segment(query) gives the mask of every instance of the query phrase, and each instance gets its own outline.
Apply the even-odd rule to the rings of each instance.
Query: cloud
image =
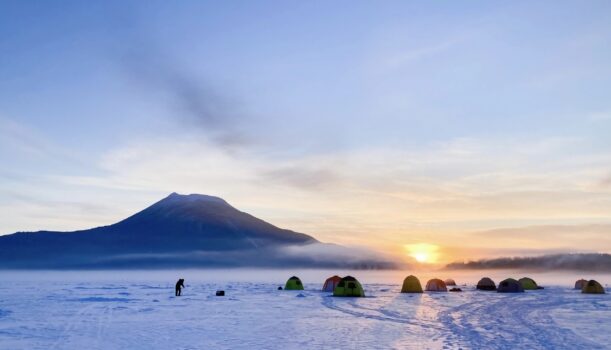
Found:
[[[513,247],[531,247],[534,245],[544,243],[549,247],[551,246],[559,249],[574,250],[577,244],[581,246],[588,245],[599,251],[606,251],[611,252],[611,224],[576,224],[574,225],[539,225],[523,227],[495,229],[477,232],[472,235],[479,240],[494,242]]]
[[[587,119],[591,122],[602,122],[611,120],[611,112],[609,111],[604,112],[602,111],[598,111],[600,112],[596,112],[590,113],[587,117]]]
[[[604,187],[611,187],[611,175],[605,177],[600,181],[600,185]]]
[[[105,175],[101,177],[65,178],[66,182],[76,181],[86,186],[167,192],[195,192],[219,195],[237,203],[260,203],[265,206],[282,207],[286,215],[291,216],[286,210],[294,210],[301,215],[346,215],[346,232],[368,226],[379,229],[408,230],[416,225],[434,225],[438,228],[445,226],[455,228],[462,223],[479,222],[498,227],[499,221],[508,222],[517,218],[521,220],[564,220],[604,218],[611,206],[608,194],[590,189],[600,181],[599,174],[606,170],[608,157],[600,156],[586,159],[554,160],[548,155],[564,149],[564,143],[536,141],[533,146],[526,142],[496,144],[481,140],[471,139],[428,145],[421,150],[374,148],[329,152],[323,155],[303,155],[284,159],[265,152],[229,153],[217,147],[215,142],[192,136],[185,136],[180,139],[164,138],[134,140],[105,154],[99,164]],[[288,186],[301,191],[286,191]]]
[[[457,262],[446,265],[446,269],[515,269],[538,270],[571,270],[592,271],[611,272],[611,254],[557,254],[555,255],[548,255],[533,257],[508,257],[471,261],[464,263]]]
[[[139,45],[137,51],[131,51],[122,56],[121,63],[128,77],[137,84],[150,103],[163,102],[169,110],[169,115],[187,130],[195,128],[202,132],[218,145],[229,149],[253,143],[254,136],[245,132],[242,128],[242,123],[249,117],[242,109],[242,103],[225,88],[221,88],[195,70],[164,52],[147,45]]]
[[[279,182],[287,184],[289,186],[309,190],[320,190],[341,182],[341,176],[338,172],[330,168],[317,167],[310,169],[305,167],[293,166],[283,166],[262,172],[261,175],[264,181]]]
[[[451,39],[431,45],[408,49],[390,56],[386,61],[386,67],[390,69],[398,68],[406,64],[438,54],[445,52],[455,47],[463,41],[463,39]]]
[[[498,140],[463,138],[423,145],[417,149],[388,148],[384,147],[343,150],[314,155],[304,154],[287,157],[259,151],[228,152],[214,140],[191,134],[180,137],[136,138],[111,150],[98,160],[99,174],[86,176],[52,176],[41,188],[81,193],[81,200],[99,201],[103,197],[109,204],[120,200],[124,203],[113,219],[118,219],[170,192],[200,193],[220,196],[241,209],[277,225],[301,232],[307,232],[324,241],[346,244],[373,245],[377,249],[392,250],[412,242],[422,242],[447,246],[472,246],[473,250],[463,256],[490,256],[487,251],[501,247],[512,253],[519,253],[526,247],[538,246],[545,252],[557,249],[562,252],[589,251],[603,247],[611,251],[610,232],[593,226],[570,232],[552,227],[537,227],[520,234],[524,225],[592,223],[610,222],[611,198],[598,184],[602,174],[607,174],[609,157],[601,153],[557,159],[551,156],[575,147],[576,140]],[[439,261],[459,256],[457,251],[444,251]],[[488,232],[497,227],[517,227],[514,231]],[[109,218],[100,216],[91,225],[103,224]],[[19,230],[32,229],[32,222],[15,227]],[[83,222],[74,220],[72,228],[83,228]],[[63,225],[48,228],[71,229],[65,219]],[[64,214],[68,218],[74,218],[78,212]]]
[[[19,154],[19,160],[24,160],[24,158],[37,160],[37,162],[44,161],[67,163],[77,163],[81,165],[84,163],[81,157],[73,150],[60,146],[47,138],[44,134],[33,128],[25,124],[12,119],[0,116],[0,157]]]

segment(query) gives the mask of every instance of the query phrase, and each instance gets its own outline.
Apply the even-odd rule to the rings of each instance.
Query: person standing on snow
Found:
[[[184,288],[184,279],[179,279],[176,284],[175,287],[175,296],[181,296],[181,288]]]

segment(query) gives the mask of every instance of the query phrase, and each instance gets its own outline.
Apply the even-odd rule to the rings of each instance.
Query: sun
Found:
[[[419,262],[427,262],[427,261],[429,258],[429,254],[425,252],[416,252],[418,253],[413,253],[411,256],[417,260]]]
[[[437,262],[439,246],[433,244],[425,243],[418,243],[416,244],[408,244],[404,246],[405,249],[408,255],[420,263],[433,263]]]

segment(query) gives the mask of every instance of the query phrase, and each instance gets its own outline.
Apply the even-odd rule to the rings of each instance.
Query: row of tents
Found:
[[[503,293],[520,292],[524,292],[524,290],[530,290],[543,289],[543,287],[539,287],[533,279],[527,277],[517,280],[511,278],[504,280],[497,286],[492,279],[485,277],[478,282],[476,287],[478,290],[491,291],[495,291]],[[425,291],[440,292],[448,292],[448,286],[455,286],[456,284],[454,280],[450,279],[443,281],[439,279],[431,279],[426,283]],[[410,275],[404,279],[401,291],[403,293],[422,293],[423,291],[420,282],[416,276]],[[458,288],[452,288],[449,291],[462,291]]]
[[[526,290],[532,290],[543,289],[543,287],[537,285],[537,284],[533,279],[526,277],[517,280],[510,278],[500,282],[498,288],[490,278],[486,277],[479,281],[476,287],[479,290],[503,292],[523,292]],[[582,293],[587,294],[605,294],[605,289],[600,283],[595,280],[590,280],[588,281],[581,279],[575,282],[574,289],[581,290]]]
[[[605,294],[605,290],[601,284],[595,280],[590,280],[588,281],[584,279],[581,279],[575,282],[575,284],[574,289],[581,290],[582,293],[593,294]]]
[[[498,286],[496,286],[493,280],[487,277],[480,280],[476,286],[477,290],[492,291],[496,291],[502,293],[516,293],[523,292],[526,290],[532,290],[543,289],[543,287],[539,286],[533,279],[528,277],[524,277],[518,280],[511,278],[506,279],[500,282]]]
[[[518,280],[511,278],[506,279],[500,282],[498,287],[493,280],[487,277],[483,277],[476,285],[476,289],[484,291],[495,291],[501,293],[518,293],[527,290],[531,290],[544,289],[531,278],[525,277]],[[336,275],[327,279],[324,284],[322,290],[325,292],[332,292],[334,296],[365,297],[363,288],[360,282],[352,276],[340,277]],[[428,281],[424,289],[416,276],[410,275],[405,278],[402,285],[401,293],[423,293],[423,291],[438,292],[447,292],[449,286],[456,286],[455,281],[451,279],[443,280],[435,278]],[[586,294],[604,294],[605,290],[600,283],[594,280],[587,281],[582,279],[575,282],[575,288]],[[298,277],[292,276],[287,281],[284,288],[286,290],[304,290],[303,284]],[[460,288],[453,287],[449,291],[461,291]]]
[[[498,287],[493,280],[487,277],[483,277],[476,285],[476,289],[484,291],[496,291],[502,293],[518,293],[527,290],[533,290],[544,289],[544,287],[539,286],[532,278],[524,277],[518,280],[511,278],[506,279],[500,282]],[[579,289],[583,294],[604,294],[605,290],[601,284],[594,280],[587,281],[582,279],[575,282],[575,289]],[[404,280],[401,293],[421,293],[422,289],[419,281],[415,276],[411,275]],[[454,281],[450,279],[445,281],[437,279],[428,280],[425,291],[447,291],[447,285],[456,285]],[[452,292],[455,288],[449,290]]]

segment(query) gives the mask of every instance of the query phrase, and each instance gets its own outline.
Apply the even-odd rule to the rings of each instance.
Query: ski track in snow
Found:
[[[314,289],[303,291],[276,291],[276,284],[242,282],[231,284],[206,283],[187,285],[181,298],[174,297],[173,284],[134,284],[35,282],[9,283],[0,280],[0,349],[248,349],[334,349],[338,348],[389,349],[575,349],[610,348],[611,332],[600,332],[600,326],[611,324],[611,295],[583,295],[567,288],[554,287],[520,294],[502,294],[478,291],[468,288],[462,293],[399,294],[397,285],[372,284],[366,287],[367,298],[335,298]],[[228,296],[216,297],[213,292],[223,288]]]

